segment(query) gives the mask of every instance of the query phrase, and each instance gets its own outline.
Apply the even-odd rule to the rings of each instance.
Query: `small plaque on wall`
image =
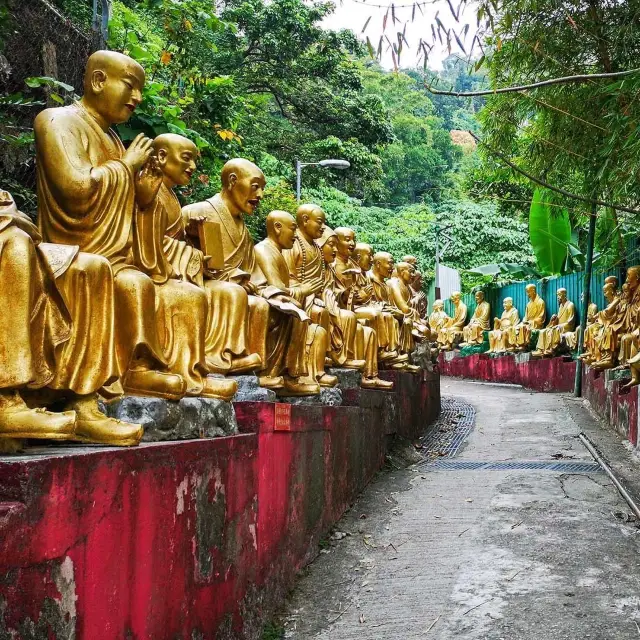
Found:
[[[275,403],[275,412],[274,431],[291,431],[291,409],[292,405],[287,403]]]

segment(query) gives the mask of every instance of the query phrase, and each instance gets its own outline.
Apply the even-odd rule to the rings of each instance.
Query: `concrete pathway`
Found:
[[[593,460],[575,435],[585,428],[599,429],[581,404],[558,394],[537,394],[517,388],[444,380],[442,394],[472,405],[476,410],[476,425],[449,469],[419,466],[380,475],[336,528],[337,532],[299,581],[284,616],[285,637],[306,640],[364,640],[447,639],[526,640],[640,639],[640,529],[623,518],[630,512],[606,476],[589,464]],[[583,470],[528,469],[517,463],[532,460],[569,463],[584,462]],[[495,463],[507,461],[507,469],[475,468],[472,462]]]

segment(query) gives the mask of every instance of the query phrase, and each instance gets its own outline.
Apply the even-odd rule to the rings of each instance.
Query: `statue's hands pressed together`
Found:
[[[137,174],[149,159],[152,153],[153,147],[153,141],[141,133],[133,141],[126,151],[122,159],[122,162],[129,167],[134,174]]]
[[[307,282],[302,285],[303,294],[306,296],[312,294],[316,294],[321,292],[324,287],[324,282],[322,278],[313,278]]]
[[[143,209],[149,207],[156,197],[163,180],[163,173],[155,156],[150,156],[143,168],[136,176],[136,198],[139,206]]]

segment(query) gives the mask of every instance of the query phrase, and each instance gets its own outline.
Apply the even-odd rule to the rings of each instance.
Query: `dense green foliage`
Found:
[[[268,179],[266,198],[249,224],[255,239],[263,238],[265,214],[276,208],[296,213],[294,163],[334,157],[349,160],[352,168],[342,171],[306,167],[303,174],[303,200],[314,200],[326,209],[330,226],[353,225],[359,238],[397,255],[416,254],[426,275],[432,273],[435,244],[434,222],[447,224],[453,241],[444,256],[446,264],[464,269],[491,262],[532,263],[525,224],[518,213],[481,200],[490,184],[474,150],[451,143],[450,129],[479,130],[476,115],[485,101],[432,97],[423,86],[434,81],[432,71],[387,72],[368,56],[365,45],[350,31],[332,32],[319,26],[334,5],[322,0],[229,0],[213,11],[211,0],[114,0],[108,45],[137,59],[148,73],[143,103],[129,123],[118,128],[125,143],[142,131],[151,137],[170,130],[193,138],[201,152],[198,174],[181,195],[187,202],[211,196],[219,187],[219,171],[225,160],[237,156],[249,157],[262,167]],[[453,55],[437,75],[439,86],[464,90],[484,85],[484,70],[469,75],[466,65]],[[90,0],[53,0],[61,10],[79,25],[90,28]],[[52,88],[34,88],[24,90],[23,98],[51,99]],[[483,279],[469,274],[464,281],[469,286]],[[57,97],[68,102],[73,94],[63,92]],[[31,145],[29,130],[22,144]]]

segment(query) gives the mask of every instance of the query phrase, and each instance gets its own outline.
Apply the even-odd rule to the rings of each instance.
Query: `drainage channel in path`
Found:
[[[453,460],[457,455],[471,433],[475,425],[476,412],[472,405],[450,396],[443,396],[442,401],[442,410],[438,420],[430,431],[421,441],[422,451],[426,461],[417,464],[416,466],[427,471],[456,470],[484,470],[488,471],[505,470],[536,470],[566,473],[603,473],[600,465],[594,461],[529,460],[491,461]]]

